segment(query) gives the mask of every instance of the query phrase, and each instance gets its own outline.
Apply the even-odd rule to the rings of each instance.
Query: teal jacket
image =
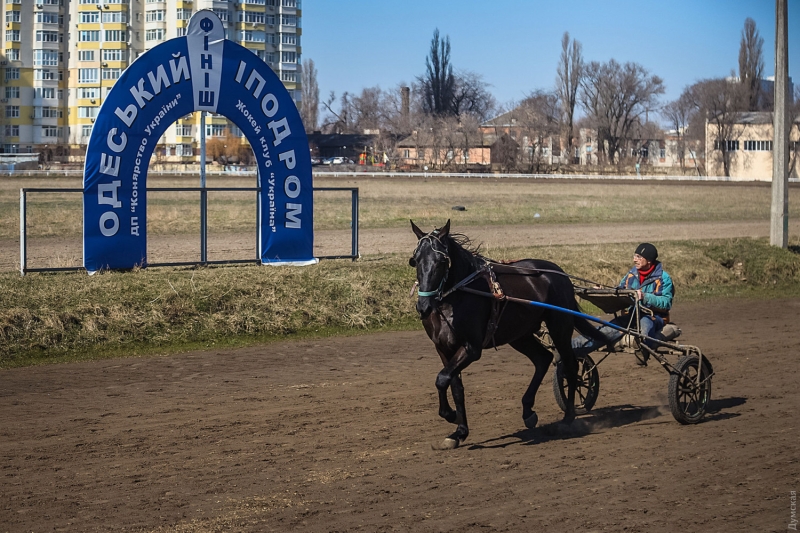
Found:
[[[644,306],[652,310],[655,314],[668,317],[669,310],[671,309],[674,295],[674,291],[672,279],[668,273],[664,271],[661,263],[657,262],[654,270],[645,278],[644,282],[640,284],[638,270],[634,267],[624,276],[619,285],[619,287],[632,290],[641,289],[643,294],[643,302]]]

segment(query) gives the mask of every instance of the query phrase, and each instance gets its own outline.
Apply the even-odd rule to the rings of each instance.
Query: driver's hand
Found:
[[[641,290],[639,289],[638,288],[636,292],[637,296],[637,300],[643,300],[643,295]]]

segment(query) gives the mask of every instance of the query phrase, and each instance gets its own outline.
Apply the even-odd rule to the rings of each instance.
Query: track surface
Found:
[[[595,410],[563,431],[548,377],[537,398],[540,428],[526,431],[520,417],[520,397],[533,371],[529,361],[509,348],[488,352],[464,374],[472,434],[462,448],[446,452],[432,450],[452,428],[436,416],[434,378],[440,364],[431,344],[421,331],[278,344],[231,351],[203,351],[167,357],[134,358],[0,371],[0,531],[395,531],[522,531],[741,532],[785,531],[790,521],[790,491],[800,490],[800,401],[797,391],[800,300],[774,302],[727,301],[722,305],[679,303],[673,317],[684,328],[683,342],[699,345],[715,364],[712,412],[699,426],[680,426],[667,410],[667,374],[659,367],[636,368],[630,355],[616,354],[601,365],[601,393]]]

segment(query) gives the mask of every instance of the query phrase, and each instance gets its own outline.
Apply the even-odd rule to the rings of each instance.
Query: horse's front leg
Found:
[[[466,345],[457,351],[455,355],[446,362],[445,367],[437,374],[436,385],[439,395],[440,403],[439,414],[449,422],[457,424],[457,430],[446,438],[439,447],[443,449],[451,449],[456,447],[468,437],[469,433],[465,405],[465,397],[463,383],[460,375],[462,370],[474,361],[480,358],[480,347],[476,350],[470,345]],[[452,392],[455,405],[455,411],[450,407],[447,396],[448,387]]]

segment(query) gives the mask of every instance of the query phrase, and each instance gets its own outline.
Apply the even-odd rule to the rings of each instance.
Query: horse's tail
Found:
[[[603,343],[605,345],[612,341],[606,337],[601,331],[594,326],[586,319],[582,317],[574,317],[574,323],[575,329],[584,336]]]

